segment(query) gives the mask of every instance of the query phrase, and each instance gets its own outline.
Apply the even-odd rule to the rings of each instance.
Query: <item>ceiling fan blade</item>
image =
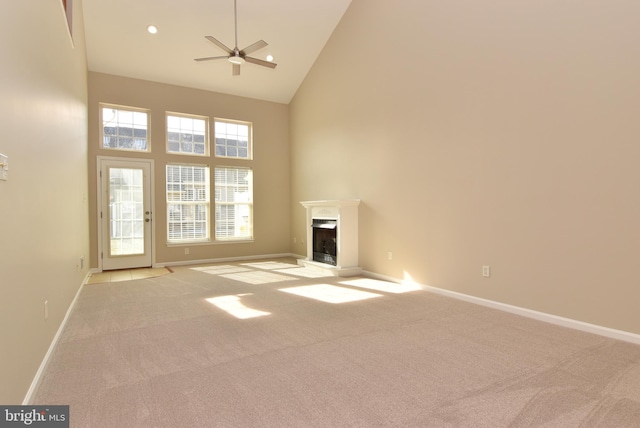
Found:
[[[278,65],[274,63],[262,60],[251,57],[246,56],[244,59],[246,61],[254,64],[263,66],[271,68],[274,68]]]
[[[197,62],[204,61],[219,59],[226,59],[229,57],[227,56],[214,56],[212,57],[208,57],[198,58],[194,59],[194,61],[199,61]]]
[[[242,54],[247,55],[258,50],[268,46],[268,44],[263,40],[259,40],[261,41],[256,42],[240,51]]]
[[[205,38],[219,47],[225,51],[229,54],[233,54],[233,50],[232,50],[225,45],[224,44],[213,37],[211,36],[205,36]]]
[[[235,76],[239,76],[240,74],[240,65],[238,64],[233,64],[232,71],[232,75]]]

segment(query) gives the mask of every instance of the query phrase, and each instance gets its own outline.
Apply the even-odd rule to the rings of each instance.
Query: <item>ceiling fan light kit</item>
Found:
[[[241,50],[237,46],[237,2],[234,0],[235,35],[235,45],[234,49],[231,49],[212,36],[205,36],[205,38],[226,52],[227,56],[220,56],[197,58],[194,60],[199,62],[204,61],[220,59],[226,59],[233,65],[231,74],[235,76],[240,75],[240,66],[246,62],[274,69],[278,64],[248,56],[248,54],[252,53],[269,45],[264,40],[260,40],[252,44]]]

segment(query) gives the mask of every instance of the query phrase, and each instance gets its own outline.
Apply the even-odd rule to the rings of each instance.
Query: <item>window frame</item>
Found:
[[[224,159],[253,160],[253,123],[246,121],[229,119],[214,117],[213,124],[213,137],[214,141],[213,148],[213,155],[215,158]],[[238,125],[243,125],[248,126],[247,157],[236,156],[220,155],[218,153],[218,134],[215,126],[219,123]],[[224,148],[228,147],[226,144]],[[229,134],[225,134],[226,137]]]
[[[166,240],[168,245],[174,245],[200,243],[207,243],[211,242],[211,231],[212,227],[211,208],[211,167],[207,164],[196,164],[173,162],[165,164],[165,181],[166,235]],[[170,180],[169,167],[182,167],[203,168],[205,172],[205,177],[203,182],[205,185],[205,189],[204,193],[205,197],[205,201],[194,201],[170,200],[169,195],[170,190],[169,186],[176,183]],[[171,214],[170,205],[189,206],[193,206],[204,205],[206,213],[205,225],[206,229],[206,236],[194,238],[171,239],[171,224],[176,223],[185,223],[185,221],[175,222],[171,222]]]
[[[210,117],[205,116],[168,111],[165,114],[165,135],[166,133],[165,143],[166,153],[172,155],[192,156],[203,157],[210,157]],[[169,117],[181,118],[197,120],[204,120],[204,153],[175,151],[171,151],[169,145],[170,141],[169,137],[170,133],[169,124]]]
[[[251,167],[224,165],[215,165],[213,173],[213,186],[214,192],[212,216],[214,221],[213,228],[213,239],[217,242],[227,242],[250,241],[254,241],[254,187],[253,170]],[[248,171],[250,175],[250,179],[248,185],[248,192],[250,197],[250,201],[219,201],[217,197],[218,185],[217,179],[218,171],[222,169],[227,170],[239,170]],[[218,208],[223,206],[233,206],[237,208],[241,206],[248,206],[249,212],[248,214],[249,218],[248,224],[249,230],[248,236],[237,235],[229,236],[218,236],[218,229],[219,225],[218,216]]]
[[[143,153],[151,153],[151,111],[148,109],[136,107],[119,105],[107,103],[99,103],[99,122],[100,126],[99,135],[99,148],[105,150],[112,150],[124,152]],[[104,131],[105,127],[104,120],[104,109],[110,109],[127,112],[136,113],[142,113],[146,114],[146,149],[142,150],[134,148],[112,147],[106,147],[104,144],[105,135]],[[134,136],[133,135],[135,141],[135,134]]]

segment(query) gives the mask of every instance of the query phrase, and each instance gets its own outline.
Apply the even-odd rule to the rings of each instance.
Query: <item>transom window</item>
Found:
[[[229,158],[248,159],[252,159],[252,124],[248,122],[244,122],[220,119],[215,119],[215,156]]]
[[[142,151],[146,152],[150,151],[149,138],[149,115],[147,110],[129,107],[116,106],[101,104],[100,112],[101,116],[101,133],[102,147],[106,149],[111,149],[133,151]]]
[[[166,165],[167,179],[167,213],[168,227],[167,236],[168,242],[177,243],[181,242],[208,241],[210,236],[209,231],[210,188],[209,167],[205,165]]]
[[[209,152],[208,129],[208,117],[188,115],[176,113],[167,113],[167,153],[204,156],[208,156]]]

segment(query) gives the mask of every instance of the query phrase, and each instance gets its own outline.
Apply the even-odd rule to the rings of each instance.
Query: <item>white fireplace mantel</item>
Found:
[[[351,276],[360,274],[362,270],[358,265],[358,211],[359,199],[351,199],[347,200],[332,200],[304,201],[300,203],[306,208],[307,244],[307,251],[306,258],[298,261],[302,265],[324,269],[336,276]],[[313,219],[328,219],[337,221],[337,261],[336,266],[313,261],[313,233],[312,226]]]

